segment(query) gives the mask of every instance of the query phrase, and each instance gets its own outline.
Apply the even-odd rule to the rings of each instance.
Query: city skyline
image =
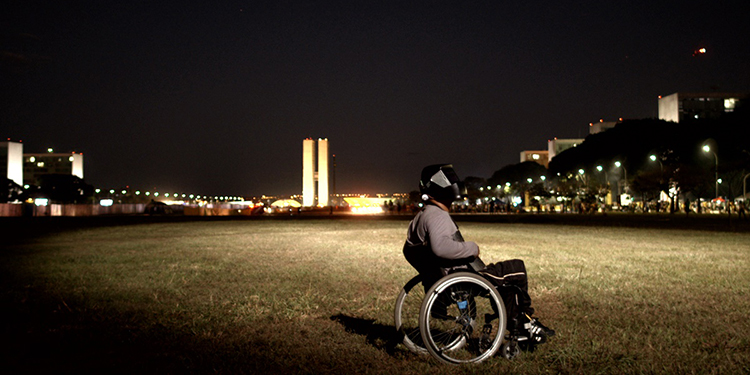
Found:
[[[214,5],[191,2],[148,4],[12,2],[0,16],[3,37],[0,81],[4,86],[0,116],[0,136],[23,141],[27,152],[55,149],[86,154],[86,181],[92,185],[118,188],[128,185],[162,190],[241,195],[301,194],[300,140],[320,133],[337,140],[329,152],[337,155],[337,190],[344,192],[399,192],[415,190],[418,173],[425,164],[452,162],[461,176],[487,177],[505,165],[516,163],[520,151],[543,149],[548,138],[585,138],[590,121],[657,117],[657,97],[683,91],[748,91],[750,77],[746,67],[750,51],[743,37],[749,28],[734,3],[706,4],[651,2],[620,4],[501,4],[487,1],[469,4],[434,3],[370,4],[284,2],[258,5]]]

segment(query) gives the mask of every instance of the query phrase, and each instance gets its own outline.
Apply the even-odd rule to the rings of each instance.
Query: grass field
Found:
[[[728,373],[750,373],[750,232],[643,227],[459,221],[464,238],[478,242],[486,263],[512,258],[525,259],[530,279],[530,293],[539,316],[559,333],[548,343],[511,361],[495,358],[476,366],[454,367],[442,365],[428,357],[415,355],[394,342],[393,303],[400,288],[414,273],[401,254],[407,221],[364,218],[335,218],[268,220],[156,221],[143,218],[124,225],[85,225],[73,219],[60,230],[54,221],[28,221],[21,227],[3,232],[6,242],[0,255],[1,307],[5,316],[0,325],[3,344],[0,366],[6,373],[214,373]],[[39,232],[33,227],[44,222]]]

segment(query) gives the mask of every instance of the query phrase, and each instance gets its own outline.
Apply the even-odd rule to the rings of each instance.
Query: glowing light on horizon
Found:
[[[378,214],[383,213],[383,211],[382,207],[378,206],[367,206],[363,207],[352,207],[351,209],[352,213],[357,214]]]

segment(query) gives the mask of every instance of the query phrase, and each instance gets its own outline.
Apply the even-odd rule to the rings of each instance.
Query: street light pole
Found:
[[[660,176],[659,183],[660,195],[661,193],[661,187],[664,182],[664,175],[663,164],[659,157],[653,154],[649,156],[650,160],[654,161],[658,161],[660,168]],[[669,184],[668,180],[665,192],[670,199],[670,213],[674,213],[675,209],[675,198],[670,193]],[[659,201],[662,199],[659,197]]]
[[[581,177],[581,178],[584,182],[586,185],[587,190],[588,188],[588,179],[586,179],[585,173],[584,169],[579,169],[578,172]]]
[[[708,145],[704,145],[703,147],[703,151],[706,152],[710,152],[714,155],[715,161],[715,198],[719,198],[719,189],[718,168],[718,158],[717,154],[713,151],[711,149]]]
[[[658,161],[660,166],[660,170],[662,173],[663,175],[663,164],[659,158],[655,155],[650,155],[650,160],[654,161]],[[662,177],[663,179],[663,176]]]
[[[719,187],[718,168],[718,158],[715,152],[713,152],[715,159],[715,193],[717,200],[719,196]]]
[[[627,171],[623,164],[619,161],[615,161],[615,166],[618,168],[622,168],[624,172],[624,179],[623,188],[621,192],[618,184],[618,193],[622,194],[623,193],[627,193]]]

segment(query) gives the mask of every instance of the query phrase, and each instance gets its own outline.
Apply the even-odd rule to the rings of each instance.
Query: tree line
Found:
[[[550,161],[548,169],[534,162],[526,162],[505,166],[488,178],[469,177],[465,181],[470,198],[493,197],[497,198],[528,193],[535,196],[589,199],[600,199],[608,194],[625,192],[645,201],[658,198],[662,192],[668,195],[673,203],[678,200],[713,199],[717,195],[731,201],[742,196],[745,179],[750,171],[750,123],[746,114],[739,112],[727,114],[717,119],[696,120],[679,123],[653,119],[625,120],[608,130],[587,136],[582,144],[559,153]],[[717,176],[720,181],[717,193]]]

